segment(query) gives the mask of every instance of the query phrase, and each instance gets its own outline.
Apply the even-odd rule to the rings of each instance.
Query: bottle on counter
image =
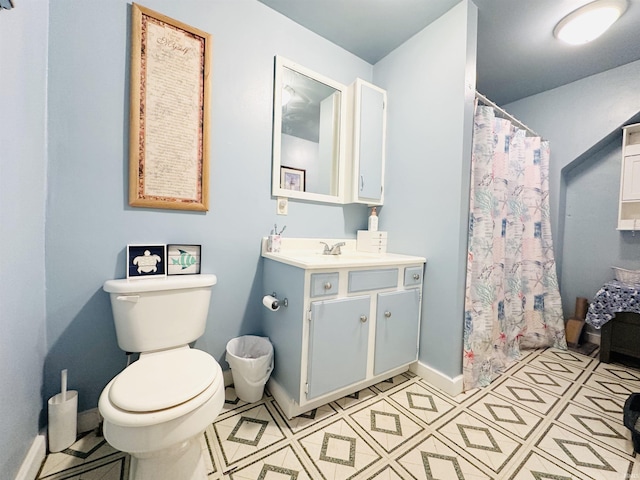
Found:
[[[376,207],[374,207],[376,206],[372,207],[371,213],[368,219],[368,230],[373,232],[378,231],[378,219]]]

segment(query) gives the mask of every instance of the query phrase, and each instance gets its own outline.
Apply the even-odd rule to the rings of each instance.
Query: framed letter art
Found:
[[[132,7],[132,22],[130,88],[129,205],[139,207],[208,211],[209,155],[210,81],[212,40],[210,35],[134,3]]]

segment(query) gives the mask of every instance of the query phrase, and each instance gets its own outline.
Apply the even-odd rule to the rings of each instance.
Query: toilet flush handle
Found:
[[[135,303],[137,303],[140,297],[139,295],[122,295],[115,298],[120,301],[125,301]]]

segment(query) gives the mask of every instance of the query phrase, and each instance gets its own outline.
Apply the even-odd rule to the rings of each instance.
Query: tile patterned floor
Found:
[[[227,387],[225,408],[216,421],[208,427],[201,440],[211,480],[306,480],[367,480],[426,479],[454,480],[505,479],[551,480],[586,479],[603,480],[640,479],[640,461],[634,454],[629,432],[622,424],[622,409],[627,396],[640,388],[640,371],[617,364],[602,364],[597,359],[570,352],[549,349],[529,353],[489,387],[471,391],[453,398],[434,388],[418,377],[405,373],[290,420],[286,419],[268,392],[260,402],[248,404],[238,400],[232,387]],[[37,478],[43,480],[127,480],[128,456],[113,449],[94,432],[89,432],[66,451],[48,455]]]

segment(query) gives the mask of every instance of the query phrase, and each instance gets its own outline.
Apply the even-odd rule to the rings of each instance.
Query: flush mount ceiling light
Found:
[[[291,86],[287,85],[285,85],[282,90],[282,104],[283,106],[288,104],[295,95],[295,91],[294,90]]]
[[[574,11],[562,19],[557,25],[554,30],[554,35],[559,39],[572,45],[578,45],[590,42],[601,35],[623,14],[627,7],[627,0],[596,0]]]

